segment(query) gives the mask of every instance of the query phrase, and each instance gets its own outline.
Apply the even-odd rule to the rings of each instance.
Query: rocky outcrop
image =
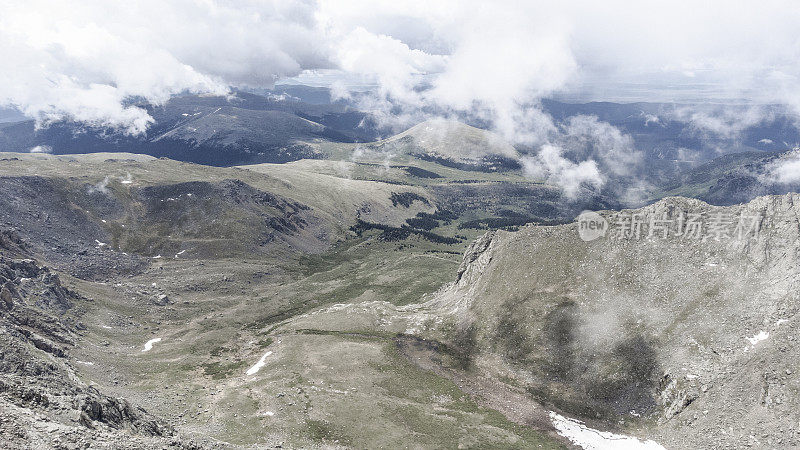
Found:
[[[0,343],[0,414],[4,417],[0,422],[0,441],[18,448],[37,446],[37,439],[54,439],[57,434],[73,444],[84,442],[140,442],[132,448],[162,447],[164,442],[150,441],[146,439],[164,439],[176,435],[172,427],[125,400],[104,395],[95,388],[81,383],[70,365],[69,352],[82,325],[72,311],[77,303],[90,301],[63,285],[58,275],[30,258],[11,258],[2,255],[26,248],[20,239],[9,238],[13,233],[0,233],[4,238],[0,243]],[[27,432],[19,434],[20,427]]]
[[[141,408],[132,406],[127,400],[102,395],[96,388],[90,387],[75,397],[74,405],[80,412],[80,423],[89,428],[95,428],[98,422],[115,429],[122,429],[134,433],[141,433],[151,436],[172,436],[175,432],[172,427],[154,418]]]
[[[7,229],[0,229],[0,249],[4,250],[5,252],[18,254],[27,250],[28,250],[22,239],[15,230]]]
[[[469,275],[475,274],[479,275],[484,267],[487,265],[491,258],[489,255],[478,263],[476,263],[480,257],[486,253],[491,244],[496,232],[491,231],[486,233],[472,243],[465,253],[457,272],[456,280],[456,284],[460,284],[462,279],[469,271]]]

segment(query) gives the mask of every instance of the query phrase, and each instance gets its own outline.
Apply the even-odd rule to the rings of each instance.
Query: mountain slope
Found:
[[[778,197],[762,197],[745,204],[720,209],[696,200],[669,198],[640,210],[603,213],[613,226],[616,217],[638,215],[643,224],[642,238],[615,238],[616,226],[606,236],[590,242],[580,240],[576,224],[553,227],[525,227],[514,233],[500,232],[486,235],[468,252],[455,285],[430,302],[427,307],[452,315],[461,329],[475,328],[474,365],[480,370],[524,387],[533,398],[585,419],[622,423],[668,447],[711,448],[751,445],[799,445],[800,439],[796,426],[797,353],[793,333],[800,304],[796,283],[800,258],[800,227],[797,194]],[[650,219],[678,221],[680,215],[699,214],[706,227],[698,239],[674,236],[678,222],[665,238],[662,225],[648,238]],[[720,222],[719,217],[752,218],[762,227],[756,235],[750,227],[740,240],[734,223]]]
[[[729,447],[747,439],[754,445],[797,445],[793,336],[800,229],[796,195],[758,198],[746,205],[714,207],[697,200],[670,197],[640,210],[603,213],[614,227],[603,239],[581,241],[575,224],[543,226],[568,219],[590,203],[566,203],[555,188],[508,173],[462,170],[413,157],[387,165],[357,161],[313,161],[220,168],[136,155],[99,153],[86,155],[9,154],[0,160],[0,199],[2,256],[26,267],[5,278],[13,282],[6,295],[38,309],[52,329],[12,331],[8,343],[26,348],[63,348],[60,367],[113,400],[97,400],[117,419],[141,406],[149,413],[115,422],[125,429],[146,430],[151,419],[199,441],[235,448],[258,446],[375,448],[399,445],[416,448],[488,447],[562,448],[580,431],[598,437],[596,429],[636,436],[649,447]],[[722,237],[718,222],[742,214],[760,217],[760,233],[742,240]],[[702,221],[706,240],[674,236],[679,217]],[[639,239],[615,239],[620,215],[636,216],[642,232]],[[18,403],[4,411],[17,424],[28,424],[40,406]],[[105,422],[91,402],[78,435]],[[661,226],[649,237],[650,218],[673,220],[668,237]],[[140,435],[143,449],[159,446],[162,437]],[[34,361],[43,354],[25,350],[19,358]],[[609,442],[633,442],[634,437],[614,435]],[[736,237],[734,221],[725,230]]]
[[[517,154],[513,147],[499,136],[491,132],[473,127],[457,121],[438,119],[432,119],[416,125],[401,133],[383,141],[389,143],[407,140],[427,154],[448,158],[478,159],[487,156],[493,155],[509,157],[513,157]]]
[[[145,449],[168,445],[180,448],[201,448],[199,444],[178,435],[172,426],[125,399],[107,395],[79,378],[75,366],[82,363],[69,357],[85,330],[85,326],[80,320],[81,312],[92,300],[63,285],[59,275],[31,259],[30,245],[16,233],[5,228],[0,228],[0,359],[0,407],[3,417],[0,427],[0,438],[6,448],[42,448],[57,445],[78,448],[94,445]]]
[[[766,195],[780,195],[791,192],[797,192],[800,187],[797,182],[783,182],[777,178],[774,172],[777,167],[797,159],[797,151],[762,153],[757,152],[739,153],[721,156],[682,173],[674,180],[666,183],[658,195],[663,196],[676,195],[697,198],[715,205],[730,205],[749,201],[756,197]]]
[[[399,155],[407,155],[424,160],[459,169],[491,172],[520,169],[517,159],[517,153],[513,146],[494,133],[467,125],[457,121],[442,119],[432,119],[416,125],[405,131],[387,139],[363,146],[359,151],[369,158],[371,153],[377,153],[376,158],[385,157],[395,157]]]

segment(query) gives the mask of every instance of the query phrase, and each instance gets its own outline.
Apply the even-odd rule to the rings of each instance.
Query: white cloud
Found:
[[[66,118],[134,133],[142,133],[153,120],[145,110],[131,105],[130,99],[142,98],[157,104],[180,92],[226,93],[231,86],[270,87],[275,80],[318,69],[377,84],[376,95],[350,93],[343,84],[335,84],[334,96],[353,100],[374,113],[377,121],[404,127],[431,116],[465,114],[484,121],[509,141],[543,153],[539,160],[553,159],[552,148],[563,149],[558,155],[581,169],[564,166],[556,172],[576,175],[583,184],[598,185],[595,173],[623,176],[636,161],[628,138],[596,120],[559,125],[537,107],[542,98],[591,84],[602,91],[620,82],[638,83],[646,91],[666,86],[698,86],[721,97],[784,104],[800,113],[800,50],[795,33],[800,19],[800,4],[787,0],[767,0],[755,3],[673,1],[668,3],[590,2],[439,0],[264,0],[146,0],[124,3],[84,0],[66,3],[50,0],[0,1],[0,61],[0,105],[14,105],[41,124]],[[754,107],[732,115],[713,110],[682,115],[695,125],[697,132],[737,136],[747,126],[769,117],[766,109]],[[646,118],[647,125],[657,125],[659,118]]]
[[[561,132],[556,138],[564,148],[568,148],[576,160],[592,159],[597,160],[605,171],[621,176],[630,175],[635,167],[641,162],[642,154],[637,152],[634,147],[633,139],[608,123],[600,121],[594,116],[577,115],[570,118],[564,125]]]
[[[141,133],[152,120],[145,110],[125,103],[132,98],[143,98],[156,103],[164,102],[172,94],[186,91],[224,94],[230,85],[268,85],[278,77],[297,74],[302,70],[330,66],[314,17],[316,7],[313,2],[226,2],[181,0],[163,1],[148,0],[124,3],[95,0],[68,2],[33,0],[25,2],[0,1],[0,58],[5,66],[0,69],[0,104],[13,104],[42,123],[68,118],[95,125],[117,128],[130,133]]]
[[[573,199],[577,198],[583,187],[598,189],[604,185],[605,180],[594,160],[587,160],[576,163],[564,157],[562,148],[547,144],[543,146],[536,156],[523,156],[521,160],[525,173],[535,178],[544,179],[548,182],[559,186],[563,189],[564,195],[568,198]]]
[[[110,192],[107,186],[109,185],[110,179],[107,175],[103,180],[95,184],[88,187],[87,190],[88,194],[100,193],[108,195]]]
[[[548,121],[548,127],[534,127],[542,143],[533,154],[522,156],[521,161],[525,174],[535,178],[544,179],[549,183],[560,187],[568,198],[573,199],[586,190],[596,191],[604,187],[610,177],[623,178],[636,175],[642,161],[642,154],[634,148],[633,139],[608,123],[599,120],[593,116],[578,115],[572,117],[563,124],[555,125]],[[618,194],[634,198],[628,188]],[[635,189],[641,189],[645,183],[641,181]],[[533,109],[536,114],[544,116],[543,112]]]
[[[747,105],[745,106],[715,106],[702,108],[682,107],[674,111],[673,115],[674,119],[690,123],[694,131],[702,135],[712,135],[735,140],[741,138],[741,133],[749,127],[774,120],[775,114],[773,110],[761,105]]]
[[[650,126],[651,124],[663,126],[663,125],[660,118],[656,115],[650,114],[645,114],[644,119],[645,117],[644,125],[646,126]]]
[[[483,108],[497,120],[498,128],[514,135],[518,105],[591,80],[629,79],[657,85],[665,77],[711,83],[732,94],[746,98],[787,103],[800,110],[800,49],[795,43],[800,7],[795,1],[777,0],[731,6],[726,2],[672,2],[655,5],[617,1],[596,2],[436,1],[336,0],[304,1],[146,0],[124,4],[93,0],[66,3],[46,0],[19,2],[3,0],[0,21],[0,55],[7,66],[0,70],[0,103],[18,105],[28,114],[45,120],[71,117],[101,125],[121,127],[133,132],[141,131],[150,120],[145,111],[125,105],[124,100],[136,95],[158,102],[179,91],[223,92],[231,85],[269,86],[277,79],[307,70],[330,68],[375,76],[385,94],[410,105],[427,102],[456,109]],[[432,88],[424,94],[412,89],[422,84]]]
[[[698,161],[702,159],[702,154],[700,151],[683,147],[679,147],[677,150],[677,161],[684,162],[693,162]]]
[[[800,150],[794,150],[771,163],[767,168],[767,172],[764,181],[773,183],[784,184],[795,184],[800,183]]]
[[[44,145],[38,145],[34,147],[32,147],[29,151],[29,153],[41,153],[48,154],[52,153],[52,149],[50,146]]]
[[[439,72],[445,67],[445,57],[441,55],[432,55],[417,49],[413,49],[401,41],[386,35],[374,35],[362,27],[357,27],[337,41],[334,51],[334,57],[343,71],[354,73],[375,75],[382,93],[401,103],[422,106],[419,97],[414,91],[417,76],[428,73]]]

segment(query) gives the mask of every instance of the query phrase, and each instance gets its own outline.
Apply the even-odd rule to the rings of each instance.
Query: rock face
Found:
[[[467,284],[469,279],[480,275],[485,267],[491,259],[491,253],[487,253],[493,238],[496,232],[488,232],[482,236],[472,244],[470,246],[465,253],[461,264],[459,267],[456,278],[456,284],[462,284],[462,278]],[[486,253],[486,256],[482,261],[478,260]]]
[[[5,231],[25,240],[29,250],[43,256],[56,268],[83,279],[100,279],[113,275],[132,273],[142,269],[147,262],[142,258],[108,250],[114,237],[95,216],[112,218],[122,217],[125,212],[124,205],[111,195],[98,191],[99,187],[33,176],[0,177],[0,224],[6,224]]]
[[[797,287],[800,265],[800,194],[757,198],[746,205],[714,207],[697,200],[670,197],[642,209],[602,213],[608,226],[605,236],[585,243],[579,236],[577,224],[548,227],[527,226],[515,233],[499,232],[485,236],[469,249],[455,284],[432,302],[477,327],[484,371],[512,374],[536,399],[577,416],[618,424],[621,419],[667,447],[728,448],[746,443],[765,446],[800,445],[800,397],[793,394],[800,386],[795,330],[800,302]]]
[[[104,395],[96,389],[79,381],[71,366],[69,351],[74,344],[76,335],[83,327],[73,310],[76,304],[90,301],[62,285],[58,275],[23,254],[26,244],[14,233],[2,229],[0,233],[0,393],[0,441],[13,448],[50,447],[55,441],[75,449],[91,442],[147,448],[161,445],[175,433],[171,426],[125,400]]]
[[[133,433],[139,433],[151,436],[170,436],[174,434],[172,427],[151,417],[142,408],[134,407],[126,400],[102,395],[98,390],[90,386],[84,393],[76,396],[74,403],[81,412],[79,422],[86,427],[94,429],[97,423],[102,423],[113,429],[123,429]]]

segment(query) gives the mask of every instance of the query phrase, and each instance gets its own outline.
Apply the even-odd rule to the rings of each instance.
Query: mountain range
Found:
[[[182,96],[160,106],[144,105],[156,120],[145,136],[127,136],[65,122],[38,129],[31,121],[0,124],[0,331],[0,438],[8,448],[581,448],[711,448],[800,446],[797,419],[796,315],[800,304],[796,283],[800,243],[797,185],[775,177],[775,170],[798,159],[790,144],[795,138],[786,121],[744,130],[737,141],[706,135],[667,114],[673,106],[543,103],[558,125],[588,113],[621,129],[647,151],[637,172],[611,176],[607,186],[570,198],[556,182],[525,171],[526,148],[512,145],[491,131],[450,118],[424,121],[395,135],[370,123],[366,114],[318,89],[281,86],[270,92],[237,92],[235,98]],[[648,173],[635,202],[618,194]],[[677,158],[679,148],[693,149],[693,160]],[[587,216],[599,231],[586,237]]]

